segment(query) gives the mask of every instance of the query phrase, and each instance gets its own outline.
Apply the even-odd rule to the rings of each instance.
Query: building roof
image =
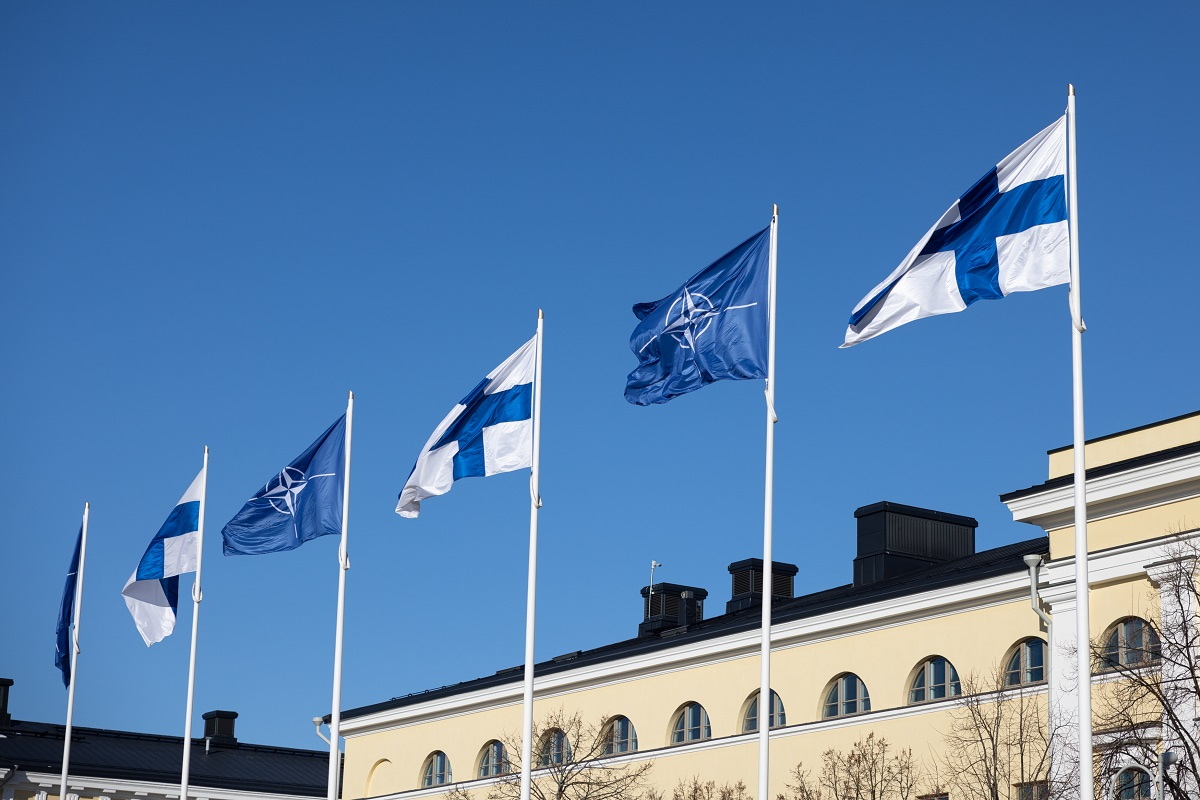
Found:
[[[273,794],[283,794],[324,797],[327,791],[329,752],[236,743],[206,746],[205,739],[192,739],[190,781],[192,786]],[[182,770],[182,737],[144,734],[76,726],[72,728],[70,773],[75,776],[113,780],[130,780],[180,784]],[[6,726],[0,726],[0,764],[27,772],[61,773],[65,725],[13,720]]]
[[[1174,459],[1193,455],[1200,452],[1200,442],[1193,442],[1086,469],[1084,477],[1087,481]],[[1001,495],[1000,500],[1006,503],[1058,488],[1074,485],[1074,474],[1067,474],[1024,489],[1017,490]],[[1183,419],[1188,417],[1175,418]]]
[[[849,584],[787,600],[776,599],[771,610],[774,625],[868,604],[1026,570],[1024,555],[1048,553],[1050,540],[1044,536],[969,555],[897,577],[859,586]],[[535,676],[540,677],[584,666],[672,648],[684,644],[761,628],[761,607],[757,605],[663,632],[659,635],[629,639],[590,650],[565,654],[535,665]],[[393,698],[383,702],[343,711],[341,719],[346,720],[477,690],[521,682],[524,665],[516,665],[487,676],[447,686]]]

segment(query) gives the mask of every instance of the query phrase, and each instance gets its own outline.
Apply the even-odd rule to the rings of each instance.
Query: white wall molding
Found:
[[[1093,521],[1200,496],[1200,454],[1192,454],[1097,478],[1089,479],[1086,484],[1088,521]],[[1005,502],[1016,521],[1030,523],[1049,531],[1073,524],[1074,485],[1067,484]]]

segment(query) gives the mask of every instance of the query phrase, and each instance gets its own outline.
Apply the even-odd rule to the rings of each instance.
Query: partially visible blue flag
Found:
[[[64,586],[56,629],[56,649],[54,665],[61,670],[64,686],[69,688],[72,678],[72,644],[71,629],[74,623],[74,609],[83,531],[81,526],[77,539]]]
[[[751,237],[686,282],[679,290],[658,301],[634,305],[633,311],[640,321],[630,338],[630,347],[641,363],[628,377],[625,396],[630,403],[641,405],[660,404],[721,379],[757,379],[766,377],[768,356],[768,266],[770,227]]]
[[[341,533],[345,451],[346,418],[344,414],[298,457],[264,485],[222,530],[224,555],[261,554],[291,550],[314,538]]]
[[[200,555],[199,521],[206,479],[206,466],[197,475],[153,538],[123,589],[122,594],[137,628],[147,646],[160,641],[172,633],[177,619],[179,575],[197,571]]]

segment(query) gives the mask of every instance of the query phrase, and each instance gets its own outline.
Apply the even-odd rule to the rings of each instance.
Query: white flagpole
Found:
[[[82,520],[82,529],[77,579],[74,602],[74,617],[70,643],[71,680],[68,689],[68,702],[64,741],[63,762],[61,779],[60,798],[66,797],[73,723],[73,711],[78,664],[78,657],[81,651],[79,644],[79,633],[89,517],[90,504],[85,502]]]
[[[330,756],[328,776],[328,800],[337,800],[340,771],[340,716],[346,572],[350,567],[348,552],[348,524],[353,405],[354,398],[352,390],[349,394],[346,415],[344,477],[341,538],[338,555],[339,563],[339,573],[331,718],[329,723],[330,735]]]
[[[768,306],[769,323],[767,380],[765,389],[766,403],[766,447],[762,592],[761,678],[758,705],[758,732],[759,752],[758,799],[769,800],[769,737],[771,706],[770,669],[771,627],[773,583],[773,497],[774,425],[778,420],[774,409],[775,377],[775,334],[778,206],[774,204],[770,232]]]
[[[183,739],[183,756],[181,780],[180,800],[187,800],[189,787],[191,744],[191,730],[193,711],[196,656],[200,606],[203,596],[201,580],[202,574],[204,522],[206,499],[207,469],[210,449],[204,447],[200,503],[198,517],[197,564],[192,588],[193,612],[184,734]]]
[[[1090,625],[1086,493],[1086,474],[1082,356],[1082,334],[1086,329],[1081,314],[1077,206],[1075,95],[1074,85],[1069,84],[1067,114],[1068,158],[1068,202],[1071,276],[1070,293],[1072,329],[1074,499],[1075,557],[1075,592],[1076,602],[1078,674],[1078,747],[1080,762],[1080,800],[1093,800],[1093,760],[1090,643]]]
[[[538,526],[538,511],[542,505],[539,486],[540,480],[540,440],[543,343],[543,311],[539,309],[537,327],[532,421],[533,429],[530,487],[531,503],[528,565],[526,631],[523,696],[522,749],[522,768],[520,786],[520,800],[530,800],[532,763],[533,757],[533,704],[537,546]]]

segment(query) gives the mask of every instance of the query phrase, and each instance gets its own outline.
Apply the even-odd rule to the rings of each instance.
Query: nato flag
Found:
[[[224,555],[273,553],[293,549],[314,538],[341,532],[344,473],[346,421],[344,414],[298,457],[264,485],[222,530]]]
[[[636,405],[661,404],[718,380],[766,378],[768,355],[768,264],[770,227],[751,237],[686,282],[679,290],[658,301],[634,305],[633,311],[640,321],[630,338],[630,347],[641,363],[628,376],[625,398]]]
[[[56,629],[56,650],[54,664],[61,670],[64,686],[69,688],[72,678],[72,661],[71,657],[72,645],[70,632],[74,621],[74,609],[83,531],[81,527],[78,535],[63,591]]]

